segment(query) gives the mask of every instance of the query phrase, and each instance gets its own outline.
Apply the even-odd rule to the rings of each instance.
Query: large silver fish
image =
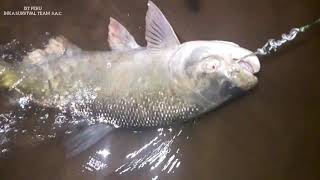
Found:
[[[69,108],[70,110],[83,116],[95,116],[110,124],[122,127],[149,127],[169,125],[186,121],[211,110],[235,96],[240,92],[249,90],[257,84],[257,79],[254,74],[258,72],[260,68],[259,59],[254,55],[238,61],[242,57],[252,52],[232,42],[220,41],[189,41],[181,44],[168,21],[156,5],[149,1],[146,17],[146,31],[145,36],[147,43],[147,47],[142,47],[138,45],[132,35],[118,22],[110,17],[108,40],[112,51],[84,51],[61,36],[50,40],[45,49],[38,49],[29,53],[20,63],[10,66],[3,61],[0,62],[0,87],[16,91],[21,95],[31,97],[33,101],[45,106]]]

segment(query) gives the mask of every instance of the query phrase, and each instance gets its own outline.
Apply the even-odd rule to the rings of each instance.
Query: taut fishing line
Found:
[[[242,60],[250,56],[263,56],[271,54],[272,52],[276,52],[280,47],[296,38],[298,34],[306,32],[308,30],[313,27],[317,24],[320,24],[320,18],[318,18],[318,19],[311,23],[306,25],[299,28],[293,28],[286,34],[287,33],[282,34],[281,39],[278,40],[274,39],[269,39],[262,47],[257,49],[256,51],[241,58],[238,61]]]

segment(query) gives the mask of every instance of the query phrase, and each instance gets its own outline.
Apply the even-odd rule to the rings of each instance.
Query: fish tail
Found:
[[[0,89],[10,89],[19,79],[19,75],[17,69],[19,63],[20,63],[27,53],[27,48],[22,44],[18,41],[14,39],[10,42],[6,44],[0,44]]]
[[[11,64],[4,62],[6,61],[0,60],[0,89],[11,89],[14,85],[19,79],[18,75],[10,65]]]

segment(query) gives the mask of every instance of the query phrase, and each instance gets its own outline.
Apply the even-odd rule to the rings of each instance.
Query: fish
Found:
[[[147,42],[146,48],[139,45],[125,27],[111,16],[108,28],[108,40],[111,51],[87,51],[80,48],[62,36],[51,38],[45,48],[33,50],[23,57],[23,61],[12,64],[0,60],[0,88],[15,92],[18,97],[27,96],[34,102],[40,105],[48,107],[66,108],[75,115],[83,117],[95,117],[103,122],[117,127],[138,128],[168,126],[185,122],[212,110],[242,93],[250,90],[257,84],[258,80],[255,74],[260,71],[260,64],[257,56],[251,56],[241,59],[241,58],[253,52],[232,42],[217,40],[200,40],[181,43],[178,39],[171,25],[161,11],[152,1],[148,1],[148,8],[146,16],[145,38]],[[87,134],[91,134],[95,131],[92,127]]]

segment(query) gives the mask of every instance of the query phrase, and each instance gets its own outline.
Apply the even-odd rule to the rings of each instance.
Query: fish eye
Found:
[[[208,57],[204,59],[206,59],[206,60],[204,64],[204,67],[203,67],[206,72],[213,72],[219,68],[221,64],[220,60],[215,58],[209,57]]]

